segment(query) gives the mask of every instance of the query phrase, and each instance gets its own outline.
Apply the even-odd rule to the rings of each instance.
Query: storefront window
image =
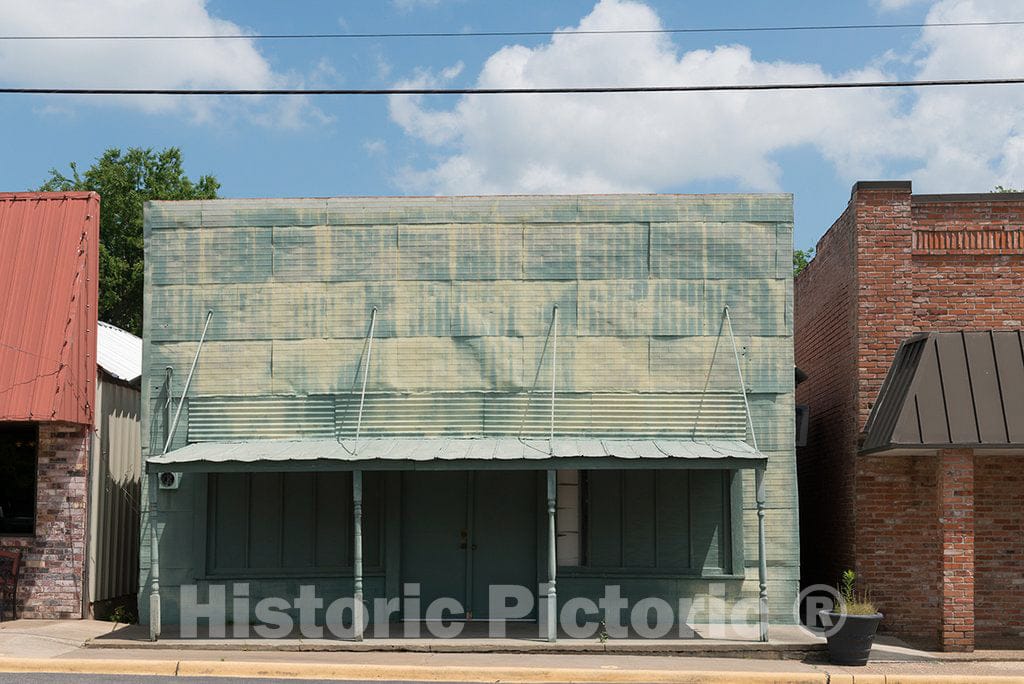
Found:
[[[11,535],[30,535],[34,534],[38,435],[38,428],[35,424],[15,423],[0,423],[0,534]]]

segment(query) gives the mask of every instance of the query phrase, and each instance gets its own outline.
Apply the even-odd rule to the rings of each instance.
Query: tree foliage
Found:
[[[805,250],[797,249],[793,251],[793,273],[794,277],[804,270],[813,258],[816,249],[812,247]]]
[[[1012,187],[1005,187],[1001,185],[997,185],[994,189],[989,192],[996,193],[1017,193],[1021,192],[1020,190]]]
[[[151,149],[130,148],[125,152],[116,148],[109,148],[82,174],[74,162],[70,163],[70,176],[52,168],[49,179],[41,186],[40,191],[95,191],[101,196],[99,263],[99,318],[138,335],[142,334],[144,260],[143,253],[143,204],[150,200],[186,200],[215,198],[220,184],[213,175],[205,175],[194,181],[186,176],[182,167],[182,155],[178,148],[171,147],[158,152]]]

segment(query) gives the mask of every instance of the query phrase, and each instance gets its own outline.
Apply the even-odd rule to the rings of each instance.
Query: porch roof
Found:
[[[766,457],[745,442],[736,440],[644,440],[556,438],[552,443],[547,440],[523,440],[511,438],[370,438],[358,440],[257,440],[195,443],[147,460],[149,467],[164,470],[208,472],[263,470],[343,470],[478,469],[485,468],[518,469],[584,468],[752,468],[764,465]]]

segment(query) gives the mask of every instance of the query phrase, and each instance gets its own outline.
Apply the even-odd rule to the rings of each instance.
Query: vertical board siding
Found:
[[[352,511],[351,474],[338,472],[308,473],[248,473],[211,475],[209,491],[212,526],[209,553],[211,574],[240,573],[247,575],[301,571],[319,573],[348,568],[352,565],[351,535]],[[380,568],[381,477],[371,472],[364,477],[364,559],[368,568]]]

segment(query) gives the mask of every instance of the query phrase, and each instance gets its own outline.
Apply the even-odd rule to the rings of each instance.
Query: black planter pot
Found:
[[[826,636],[830,662],[839,665],[867,665],[875,634],[878,626],[883,617],[881,613],[870,615],[842,615],[823,610],[819,615],[826,630]],[[839,625],[837,630],[829,625]]]

